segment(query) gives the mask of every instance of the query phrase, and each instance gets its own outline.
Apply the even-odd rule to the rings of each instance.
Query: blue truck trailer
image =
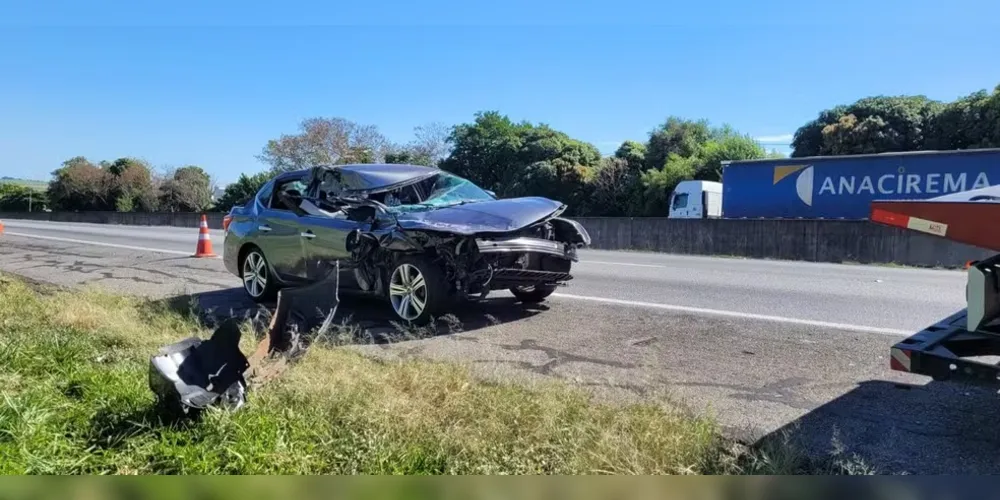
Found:
[[[919,200],[1000,184],[1000,149],[980,149],[976,150],[932,151],[737,161],[723,162],[721,213],[722,218],[868,219],[872,201],[887,200]]]

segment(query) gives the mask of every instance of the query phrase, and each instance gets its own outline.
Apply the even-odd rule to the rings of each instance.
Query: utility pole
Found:
[[[28,212],[30,213],[32,210],[32,197],[33,191],[31,190],[29,190],[29,207]]]

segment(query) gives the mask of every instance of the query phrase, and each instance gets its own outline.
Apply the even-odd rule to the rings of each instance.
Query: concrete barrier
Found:
[[[201,217],[201,213],[184,213],[162,212],[149,213],[133,212],[104,212],[100,211],[80,212],[0,212],[0,219],[22,219],[78,223],[119,224],[127,225],[188,227],[195,228],[199,227]],[[205,214],[210,229],[222,229],[222,219],[225,214],[212,212]]]
[[[962,267],[966,261],[985,258],[993,252],[923,234],[879,225],[866,221],[785,219],[680,220],[661,218],[623,218],[581,217],[576,219],[591,233],[593,248],[613,250],[634,250],[697,255],[712,255],[824,262],[888,263],[927,267]]]
[[[698,255],[712,255],[824,262],[887,263],[931,267],[960,267],[967,261],[988,257],[991,252],[927,235],[878,225],[865,221],[809,220],[679,220],[663,218],[581,217],[576,219],[591,233],[593,248],[612,250],[633,250]],[[0,212],[0,219],[21,219],[110,224],[189,227],[197,228],[202,214],[192,213],[50,212]],[[223,213],[207,213],[209,228],[221,229]]]

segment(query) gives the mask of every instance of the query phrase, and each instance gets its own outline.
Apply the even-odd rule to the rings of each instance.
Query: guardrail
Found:
[[[866,221],[790,219],[784,220],[752,219],[681,220],[662,218],[596,217],[575,217],[591,234],[593,248],[611,250],[634,250],[696,255],[709,255],[822,262],[891,263],[903,265],[930,267],[962,267],[967,261],[985,258],[992,254],[985,250],[910,231],[877,225]],[[0,212],[0,219],[23,219],[87,223],[187,227],[197,229],[201,213],[54,212]],[[207,213],[209,228],[221,229],[223,213]]]

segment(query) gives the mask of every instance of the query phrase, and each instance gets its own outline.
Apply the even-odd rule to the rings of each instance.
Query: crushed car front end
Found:
[[[378,288],[391,271],[393,263],[407,255],[421,255],[431,259],[440,269],[453,297],[457,299],[484,298],[492,291],[509,290],[517,294],[518,290],[547,290],[546,296],[572,279],[571,269],[574,262],[578,261],[578,250],[590,245],[590,237],[585,228],[575,221],[553,215],[513,231],[452,232],[441,228],[419,227],[389,223],[367,232],[359,232],[353,239],[352,252],[358,282],[366,284],[373,293],[380,294],[384,291]]]
[[[467,180],[445,173],[434,179],[435,188],[426,190],[430,194],[415,204],[402,204],[387,208],[396,221],[392,226],[404,239],[420,241],[419,251],[432,255],[443,268],[454,295],[461,299],[474,297],[483,298],[493,290],[509,290],[522,299],[541,300],[573,278],[571,270],[579,249],[590,245],[591,239],[585,228],[576,221],[561,217],[568,207],[560,202],[541,197],[526,197],[498,199]]]
[[[515,232],[507,234],[486,234],[474,235],[474,250],[462,262],[463,269],[456,270],[457,274],[467,276],[465,292],[470,295],[485,295],[488,291],[545,286],[556,286],[564,284],[573,278],[571,272],[572,264],[578,260],[577,250],[590,245],[590,238],[584,227],[575,221],[557,217],[553,217]]]

